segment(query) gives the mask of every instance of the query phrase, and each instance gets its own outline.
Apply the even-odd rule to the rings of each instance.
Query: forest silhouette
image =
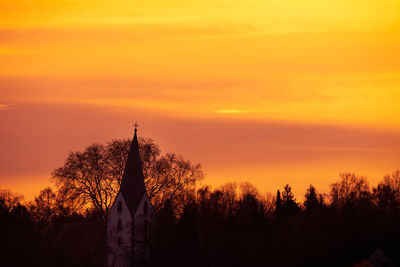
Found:
[[[356,266],[364,263],[377,248],[400,252],[398,245],[400,232],[400,171],[385,175],[376,187],[371,187],[365,177],[352,173],[341,173],[337,182],[332,183],[328,193],[321,193],[311,184],[304,194],[304,202],[297,201],[289,184],[273,193],[262,194],[249,182],[239,184],[229,183],[214,189],[209,186],[198,186],[204,175],[200,164],[194,163],[175,153],[162,154],[158,145],[151,138],[139,138],[140,151],[146,188],[157,215],[157,228],[151,250],[152,266]],[[119,188],[130,143],[129,139],[117,139],[105,144],[92,144],[82,151],[70,152],[63,165],[53,171],[51,180],[55,187],[46,187],[31,202],[24,202],[22,196],[7,189],[0,190],[0,254],[3,266],[104,266],[106,254],[106,219]]]

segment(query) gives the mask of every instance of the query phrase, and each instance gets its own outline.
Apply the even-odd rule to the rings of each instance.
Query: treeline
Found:
[[[277,195],[267,194],[261,195],[251,183],[236,184],[231,183],[213,190],[208,185],[199,189],[178,206],[168,201],[158,208],[157,215],[158,225],[152,250],[153,266],[209,266],[218,264],[224,266],[351,266],[362,259],[367,258],[378,248],[392,246],[400,240],[400,170],[390,175],[386,175],[376,187],[370,188],[366,178],[350,173],[340,174],[340,180],[332,185],[329,194],[321,194],[311,185],[305,193],[304,201],[300,203],[296,200],[289,185],[277,191]],[[22,197],[7,190],[0,191],[0,226],[1,236],[0,250],[3,266],[102,266],[105,258],[105,224],[101,214],[92,208],[79,213],[57,202],[56,194],[50,188],[46,188],[32,201],[25,204],[21,203]]]
[[[400,239],[400,171],[385,176],[376,187],[370,187],[365,177],[350,173],[341,174],[338,182],[331,184],[330,191],[324,194],[311,185],[305,193],[303,202],[296,201],[289,184],[272,194],[262,194],[250,183],[235,184],[231,183],[215,189],[208,186],[197,188],[197,184],[203,177],[201,166],[193,163],[174,153],[161,154],[159,147],[149,138],[139,140],[146,187],[157,214],[157,227],[152,248],[152,266],[351,266],[362,259],[369,257],[374,250],[395,245]],[[114,140],[106,144],[92,144],[82,151],[70,153],[62,167],[55,169],[52,175],[55,188],[46,187],[31,202],[23,202],[23,197],[8,190],[0,190],[0,248],[1,266],[104,266],[106,254],[106,218],[119,187],[130,142],[129,140]]]
[[[267,194],[263,196],[250,183],[242,184],[238,191],[233,183],[214,190],[206,186],[198,190],[195,199],[186,203],[179,217],[174,216],[174,208],[167,203],[159,212],[158,217],[160,227],[154,253],[154,263],[159,266],[172,266],[209,266],[214,263],[223,266],[353,266],[364,259],[368,259],[376,249],[396,246],[400,239],[400,170],[390,175],[386,175],[376,187],[370,188],[366,178],[352,173],[344,173],[340,175],[340,180],[332,185],[328,194],[320,194],[311,184],[305,194],[304,203],[297,202],[289,185],[278,191],[276,197]]]
[[[92,209],[88,209],[79,213],[57,201],[56,195],[51,188],[47,186],[32,202],[22,203],[23,197],[8,190],[0,190],[0,266],[101,266],[105,256],[104,246],[105,242],[105,226],[99,214]]]

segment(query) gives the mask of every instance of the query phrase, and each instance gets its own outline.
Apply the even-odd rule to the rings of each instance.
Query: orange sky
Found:
[[[0,188],[8,188],[26,195],[29,199],[48,183],[51,171],[62,164],[69,151],[80,149],[93,142],[103,142],[132,135],[132,122],[140,121],[140,134],[154,138],[164,151],[181,152],[185,158],[202,163],[207,176],[204,182],[216,186],[228,181],[251,181],[263,192],[272,192],[289,182],[300,199],[310,182],[325,192],[337,178],[339,172],[352,171],[366,176],[373,185],[386,173],[400,169],[400,2],[393,0],[303,0],[232,1],[222,0],[185,1],[85,0],[0,0]]]

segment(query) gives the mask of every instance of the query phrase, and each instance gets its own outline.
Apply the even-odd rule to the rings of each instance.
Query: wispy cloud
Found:
[[[241,114],[250,113],[253,111],[246,109],[222,109],[218,110],[213,111],[218,114]]]
[[[9,110],[12,109],[8,106],[4,104],[0,104],[0,110]]]

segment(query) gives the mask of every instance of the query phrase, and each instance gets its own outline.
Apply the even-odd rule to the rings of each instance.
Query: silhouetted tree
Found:
[[[114,176],[115,170],[109,167],[109,146],[97,144],[92,144],[82,152],[71,152],[67,158],[63,167],[57,169],[52,173],[53,181],[55,182],[59,192],[71,205],[76,204],[79,208],[92,207],[101,213],[104,220],[105,220],[110,209],[114,198],[119,188],[119,177]]]
[[[220,190],[222,194],[221,198],[222,206],[222,210],[225,214],[227,216],[232,216],[236,208],[237,193],[236,191],[237,187],[236,183],[228,183],[220,187]]]
[[[321,209],[324,205],[323,195],[322,194],[318,195],[314,186],[312,185],[311,184],[307,191],[305,195],[304,207],[306,212],[310,213],[311,212]]]
[[[382,210],[390,211],[394,211],[400,209],[400,171],[397,171],[390,175],[389,174],[384,176],[383,181],[379,182],[378,186],[375,188],[373,188],[373,196],[375,204]]]
[[[23,198],[22,196],[9,190],[0,190],[0,256],[1,260],[0,265],[5,266],[23,266],[32,265],[33,260],[29,262],[24,259],[29,253],[31,247],[29,247],[34,241],[35,229],[28,211],[26,207],[21,202]]]
[[[130,142],[127,138],[126,140],[114,140],[105,145],[97,144],[92,144],[83,151],[75,152],[71,152],[67,158],[63,166],[53,171],[52,176],[52,180],[56,183],[60,199],[63,199],[70,206],[75,206],[79,209],[88,207],[92,207],[101,214],[103,220],[105,220],[119,187],[126,161]],[[177,209],[181,209],[185,200],[192,197],[195,189],[196,183],[203,178],[203,174],[200,164],[193,164],[189,161],[182,158],[182,156],[172,153],[161,155],[159,148],[152,139],[146,138],[140,138],[139,141],[144,174],[147,191],[152,202],[156,209],[162,206],[165,201],[169,200]]]
[[[174,153],[170,153],[159,157],[149,173],[149,176],[145,177],[146,186],[151,200],[156,209],[157,210],[166,200],[170,201],[178,212],[182,210],[184,203],[189,200],[193,199],[195,192],[196,183],[203,179],[203,172],[200,164],[193,164],[188,160],[183,159],[183,157]]]
[[[280,190],[277,190],[277,193],[275,205],[275,212],[277,217],[280,217],[281,216],[282,208],[282,202],[281,197]]]
[[[259,196],[258,195],[259,193],[257,189],[254,185],[249,182],[244,182],[242,183],[241,183],[239,187],[240,187],[241,194],[242,196],[247,195]]]
[[[23,199],[23,196],[13,192],[7,189],[0,189],[0,210],[2,211],[9,212],[11,211],[19,205]]]
[[[291,191],[291,187],[287,184],[282,192],[281,209],[281,213],[283,217],[287,217],[291,215],[297,214],[300,210],[300,208],[295,200],[295,198],[293,192]]]
[[[291,190],[291,187],[287,184],[284,188],[284,190],[282,192],[282,199],[283,203],[288,202],[295,201],[295,199],[294,195]]]
[[[336,208],[343,209],[344,211],[348,211],[358,207],[367,206],[371,204],[371,194],[369,190],[369,185],[365,177],[359,176],[353,173],[341,173],[340,176],[341,180],[331,185],[330,198],[331,196],[331,205]]]
[[[242,183],[241,186],[241,197],[238,201],[238,205],[237,216],[241,225],[248,227],[254,227],[263,223],[263,221],[265,218],[265,208],[263,203],[259,197],[259,193],[255,186],[249,183]]]
[[[393,174],[388,174],[384,176],[382,184],[388,185],[395,191],[400,195],[400,170],[398,170],[392,173]]]
[[[58,201],[57,203],[56,195],[49,186],[40,191],[40,194],[31,201],[28,206],[33,219],[37,222],[40,222],[49,225],[54,217],[57,215]]]

